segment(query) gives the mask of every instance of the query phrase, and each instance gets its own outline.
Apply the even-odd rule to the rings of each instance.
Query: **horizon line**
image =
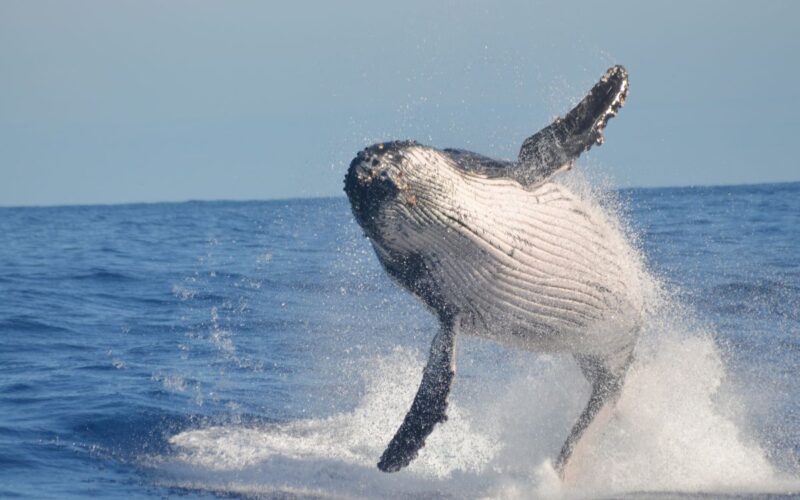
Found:
[[[0,209],[48,209],[59,208],[106,207],[144,205],[200,203],[249,203],[282,202],[304,201],[345,198],[343,194],[337,195],[293,196],[260,199],[256,198],[234,199],[227,198],[213,199],[197,199],[146,201],[127,201],[102,203],[65,203],[18,205],[8,205],[0,204]],[[800,180],[793,181],[763,182],[750,182],[734,184],[702,184],[659,186],[639,186],[617,187],[612,190],[619,191],[642,190],[716,188],[760,186],[792,184],[800,184]]]

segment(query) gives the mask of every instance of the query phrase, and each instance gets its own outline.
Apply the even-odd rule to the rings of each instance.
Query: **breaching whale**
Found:
[[[571,352],[591,386],[591,395],[561,449],[554,466],[562,476],[577,446],[600,425],[599,413],[607,414],[617,399],[638,335],[643,308],[639,274],[627,265],[633,252],[623,233],[602,211],[554,180],[552,175],[571,166],[580,154],[603,141],[603,129],[625,102],[629,80],[623,66],[610,68],[582,101],[568,113],[523,142],[517,161],[500,161],[459,149],[440,150],[410,141],[381,142],[360,151],[349,166],[344,187],[354,215],[390,277],[423,301],[438,317],[441,329],[434,337],[420,387],[408,413],[377,464],[385,472],[398,471],[412,462],[436,424],[446,419],[447,398],[455,374],[454,341],[460,333],[485,337],[514,347],[541,352]]]

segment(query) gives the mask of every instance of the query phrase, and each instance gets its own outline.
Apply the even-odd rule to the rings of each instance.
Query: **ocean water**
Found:
[[[425,498],[647,497],[800,494],[800,183],[751,186],[624,190],[615,202],[659,285],[659,299],[649,315],[626,386],[606,433],[582,462],[576,482],[564,485],[555,477],[550,463],[587,398],[589,388],[568,356],[518,352],[468,337],[458,342],[458,370],[448,421],[435,430],[417,461],[402,473],[382,474],[374,465],[412,400],[436,323],[420,304],[388,280],[353,220],[345,198],[258,202],[194,202],[171,204],[0,209],[0,498],[142,497]]]

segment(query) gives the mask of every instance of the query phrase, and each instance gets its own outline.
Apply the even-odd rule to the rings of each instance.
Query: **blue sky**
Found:
[[[622,187],[800,181],[800,170],[794,148],[799,127],[800,2],[778,1],[607,2],[299,2],[278,6],[268,2],[74,0],[70,1],[0,0],[0,205],[38,205],[206,199],[256,199],[340,195],[344,171],[356,151],[380,139],[411,138],[439,147],[462,147],[497,157],[514,158],[522,141],[578,100],[610,64],[623,63],[631,74],[631,92],[625,108],[609,126],[606,145],[591,151],[582,167],[607,172]]]

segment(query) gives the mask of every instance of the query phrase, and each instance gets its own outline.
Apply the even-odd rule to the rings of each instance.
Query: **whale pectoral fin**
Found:
[[[419,450],[425,445],[425,440],[436,424],[446,420],[447,399],[455,373],[454,352],[455,329],[453,321],[448,321],[434,338],[421,383],[411,407],[400,427],[381,457],[377,467],[384,472],[394,472],[402,469],[415,459]]]
[[[591,447],[597,440],[611,416],[614,405],[618,398],[622,388],[625,373],[627,369],[627,364],[617,373],[613,373],[605,367],[601,361],[592,357],[575,356],[582,371],[592,385],[592,392],[587,405],[574,425],[567,439],[563,445],[554,467],[565,482],[569,482],[574,474],[573,456],[582,455],[581,451]]]
[[[628,89],[628,74],[622,66],[615,66],[609,69],[584,99],[563,118],[558,118],[550,125],[524,141],[520,151],[517,163],[512,167],[511,176],[525,186],[537,184],[560,170],[570,167],[575,159],[594,145],[603,143],[603,131],[609,119],[614,116],[624,103]]]

